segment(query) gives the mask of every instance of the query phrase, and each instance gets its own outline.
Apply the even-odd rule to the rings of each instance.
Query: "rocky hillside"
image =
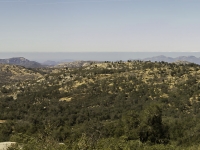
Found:
[[[10,64],[23,66],[29,68],[36,68],[41,67],[43,66],[39,63],[34,61],[31,61],[23,57],[12,57],[14,58],[4,59],[0,59],[0,63],[3,64]]]

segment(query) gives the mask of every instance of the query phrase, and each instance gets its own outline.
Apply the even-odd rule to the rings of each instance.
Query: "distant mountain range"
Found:
[[[18,65],[23,66],[29,68],[36,68],[41,67],[43,66],[39,63],[34,61],[31,61],[23,57],[15,57],[11,58],[5,59],[0,59],[0,63],[3,64],[7,64]]]
[[[95,61],[76,61],[69,59],[58,61],[53,61],[49,60],[42,63],[41,64],[35,61],[31,61],[23,57],[12,57],[14,58],[4,59],[0,59],[0,64],[7,64],[18,65],[23,66],[27,68],[36,68],[48,66],[61,67],[76,67],[85,66]],[[160,56],[151,57],[143,59],[141,59],[139,60],[146,61],[150,61],[154,62],[156,61],[158,62],[163,61],[171,63],[174,62],[179,64],[182,63],[186,64],[189,63],[195,63],[200,65],[200,56],[199,58],[194,56],[181,56],[173,58],[171,57],[167,57],[163,55],[158,55]],[[100,61],[96,61],[96,63],[103,63]]]
[[[23,66],[27,68],[33,68],[46,67],[50,66],[51,67],[70,67],[74,68],[75,67],[79,67],[86,66],[95,61],[76,61],[69,59],[58,61],[53,61],[49,60],[44,62],[45,63],[41,63],[41,64],[35,61],[31,61],[23,57],[14,57],[12,58],[4,59],[0,59],[0,64],[7,64]]]
[[[141,60],[146,61],[150,61],[154,62],[156,61],[158,62],[163,61],[171,63],[174,62],[181,62],[179,61],[188,62],[195,63],[200,65],[200,57],[198,58],[194,56],[180,56],[175,58],[169,57],[163,56],[165,55],[161,55],[159,56],[151,57],[143,59]]]

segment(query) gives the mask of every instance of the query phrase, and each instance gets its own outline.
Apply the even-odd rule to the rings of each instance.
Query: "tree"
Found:
[[[142,117],[142,121],[140,125],[139,133],[140,141],[142,142],[146,142],[148,141],[152,143],[157,144],[164,143],[164,144],[168,143],[169,139],[168,128],[168,126],[164,125],[162,121],[162,110],[159,106],[155,105],[153,105],[148,108],[144,110],[144,116]]]

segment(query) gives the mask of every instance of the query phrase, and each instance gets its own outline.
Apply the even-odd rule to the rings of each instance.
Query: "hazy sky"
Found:
[[[0,52],[97,52],[113,52],[158,51],[200,51],[200,0],[0,0]]]

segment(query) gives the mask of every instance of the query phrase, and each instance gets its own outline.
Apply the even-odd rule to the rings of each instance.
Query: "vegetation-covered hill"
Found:
[[[91,63],[87,66],[78,68],[67,68],[32,70],[34,74],[40,73],[39,77],[23,81],[13,81],[1,87],[0,97],[0,141],[6,141],[10,140],[22,144],[24,149],[111,149],[132,149],[196,149],[200,148],[199,144],[200,128],[200,66],[195,64],[180,64],[160,62],[155,63],[138,61],[130,61],[126,62],[107,62],[99,64]],[[56,144],[59,142],[65,143],[62,145]]]
[[[3,64],[19,65],[22,66],[32,68],[38,68],[43,66],[39,63],[34,61],[29,61],[31,60],[26,59],[23,57],[12,57],[14,58],[4,59],[0,59],[0,63]]]
[[[42,76],[40,72],[32,69],[28,69],[22,66],[13,65],[5,64],[0,64],[0,86],[7,83],[11,83],[11,86],[14,81],[17,82],[17,81],[32,80],[38,78],[40,76]]]

